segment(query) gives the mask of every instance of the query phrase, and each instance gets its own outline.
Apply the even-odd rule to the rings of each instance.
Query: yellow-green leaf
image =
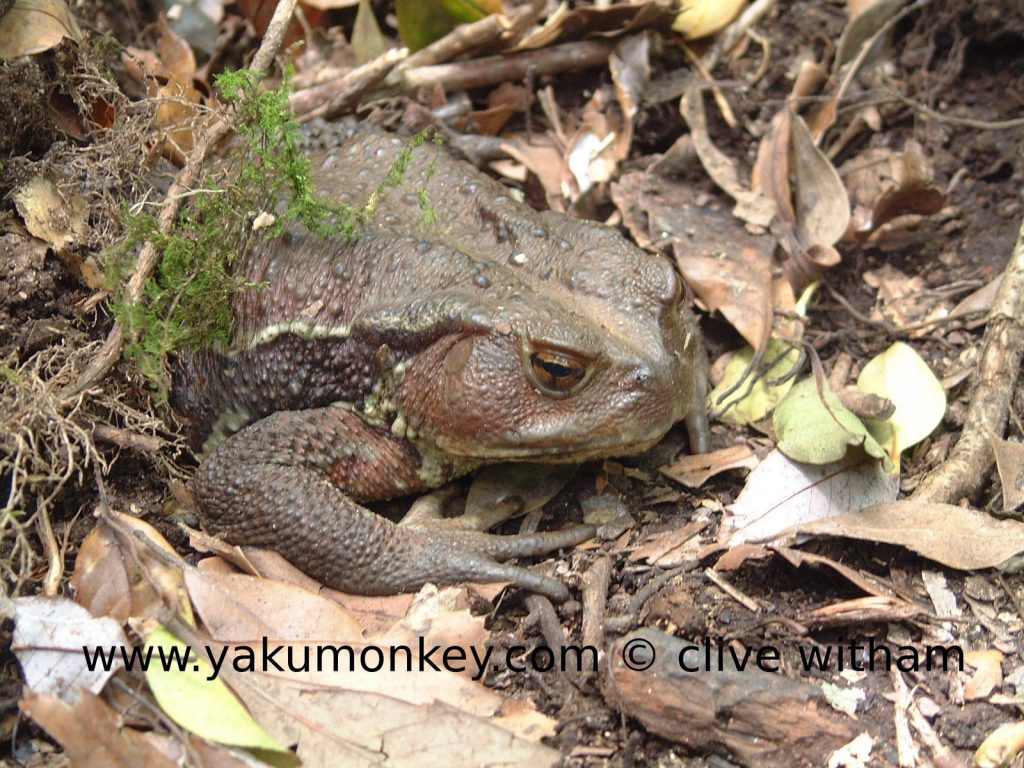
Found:
[[[230,689],[218,678],[214,678],[212,665],[204,658],[197,658],[195,652],[191,652],[184,670],[172,664],[173,669],[164,669],[160,659],[170,659],[172,653],[179,659],[185,659],[190,648],[162,625],[152,632],[146,642],[145,651],[152,659],[144,675],[158,703],[165,713],[182,727],[210,741],[253,750],[263,750],[291,755],[290,751],[276,741],[255,721]]]
[[[771,339],[768,344],[764,357],[765,362],[771,366],[766,373],[754,380],[752,384],[742,382],[724,403],[718,404],[722,395],[737,385],[754,356],[754,349],[748,346],[736,353],[725,369],[722,379],[709,396],[710,410],[723,412],[718,420],[737,425],[743,425],[755,422],[768,415],[793,386],[795,379],[790,378],[779,384],[771,385],[767,382],[776,381],[792,371],[799,361],[799,351],[783,340]]]
[[[857,385],[860,390],[889,399],[896,406],[892,417],[885,421],[867,421],[867,427],[879,442],[894,456],[924,439],[941,423],[946,409],[946,395],[941,384],[926,362],[909,345],[897,341],[884,352],[867,363],[859,376]]]
[[[779,450],[792,460],[810,464],[824,464],[840,461],[851,446],[861,446],[871,456],[888,461],[885,451],[868,431],[860,419],[845,407],[826,382],[822,382],[823,402],[815,379],[811,377],[796,384],[777,407],[773,419]]]

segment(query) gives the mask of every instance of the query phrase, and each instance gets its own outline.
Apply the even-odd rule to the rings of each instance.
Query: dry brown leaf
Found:
[[[82,32],[65,0],[17,0],[11,8],[0,17],[0,59],[10,59],[42,52],[51,49],[66,37],[78,42],[82,40]]]
[[[549,46],[554,43],[580,39],[587,36],[617,37],[646,29],[657,29],[668,32],[676,14],[669,4],[657,0],[642,2],[625,3],[601,7],[582,5],[570,10],[566,3],[562,3],[555,12],[549,15],[543,26],[536,29],[519,42],[514,50],[530,50]]]
[[[519,737],[531,741],[538,741],[544,738],[554,737],[557,732],[557,721],[538,711],[534,702],[527,700],[510,699],[503,702],[498,716],[492,718],[492,722],[509,731]]]
[[[156,55],[168,74],[168,79],[173,79],[184,85],[191,85],[195,77],[197,67],[195,57],[191,46],[170,27],[165,17],[161,15],[157,24],[157,36]]]
[[[821,258],[846,232],[850,218],[850,205],[846,190],[838,173],[828,158],[815,144],[803,119],[798,115],[792,114],[790,118],[795,184],[794,192],[798,231],[813,260],[821,266],[832,266],[837,263],[838,255]],[[822,250],[816,254],[814,246]]]
[[[579,196],[572,173],[569,169],[563,152],[551,134],[533,135],[532,140],[509,139],[501,144],[502,150],[523,165],[538,178],[544,190],[548,206],[553,210],[564,213],[567,209],[568,202]]]
[[[964,698],[969,701],[987,698],[1003,682],[1002,665],[1005,656],[999,651],[994,649],[971,651],[964,654],[964,662],[975,669],[974,673],[964,686]]]
[[[554,764],[560,759],[556,750],[518,738],[496,724],[438,702],[425,701],[414,703],[377,692],[351,690],[318,682],[306,684],[289,674],[272,676],[259,674],[242,676],[236,691],[256,718],[278,741],[295,744],[304,768],[332,768],[341,764],[352,768],[386,765],[398,768],[466,767],[489,764],[500,754],[502,765],[535,768]],[[435,673],[419,674],[420,684],[428,687]]]
[[[736,164],[715,146],[709,135],[701,90],[699,84],[690,87],[680,102],[680,111],[689,126],[694,147],[703,166],[712,180],[737,203],[732,213],[738,218],[758,227],[768,227],[776,213],[776,205],[770,197],[762,194],[759,190],[746,187],[740,180]]]
[[[511,117],[528,109],[530,102],[530,93],[524,86],[505,81],[489,94],[488,101],[489,107],[484,110],[476,110],[470,113],[470,120],[480,134],[496,136]]]
[[[871,313],[873,319],[886,321],[897,327],[902,328],[928,320],[938,319],[948,314],[942,296],[935,292],[928,292],[926,283],[921,276],[910,277],[887,263],[876,270],[867,270],[863,275],[864,282],[876,291],[876,301]],[[933,331],[928,328],[922,328],[909,334],[914,337],[927,335]]]
[[[727,470],[736,468],[753,469],[758,463],[757,457],[749,446],[742,444],[728,447],[703,454],[685,455],[669,464],[658,468],[661,473],[690,488],[699,488],[711,477]]]
[[[680,528],[651,536],[642,544],[630,553],[629,560],[633,562],[643,562],[662,567],[670,567],[689,561],[696,561],[697,551],[700,545],[700,541],[691,541],[709,526],[709,521],[693,521]],[[692,545],[686,546],[688,542]]]
[[[266,637],[279,641],[327,641],[346,643],[362,641],[362,627],[350,613],[332,601],[298,586],[241,574],[222,574],[196,570],[186,573],[185,582],[197,611],[212,636],[221,641],[240,641]]]
[[[1024,443],[1006,440],[990,434],[989,438],[995,456],[1003,497],[1003,510],[1009,513],[1024,503]]]
[[[770,548],[788,561],[791,565],[798,568],[805,564],[824,566],[834,571],[866,594],[879,597],[896,597],[896,590],[888,583],[873,574],[858,570],[827,557],[814,553],[788,547],[774,546]]]
[[[611,185],[611,196],[635,241],[643,248],[670,246],[686,282],[710,311],[720,311],[754,347],[765,341],[770,330],[772,312],[771,257],[775,247],[775,239],[768,235],[751,235],[734,217],[706,206],[691,185],[649,171],[625,174]]]
[[[208,114],[204,116],[200,106],[203,100],[202,94],[190,85],[184,85],[176,80],[172,80],[158,88],[157,97],[163,100],[154,114],[154,125],[163,130],[163,153],[175,164],[181,166],[195,145],[198,138],[214,118]]]
[[[898,216],[910,214],[926,216],[938,213],[946,205],[946,195],[934,182],[934,174],[920,144],[909,140],[901,153],[885,148],[871,148],[844,163],[840,170],[846,181],[854,211],[848,236],[865,237]]]
[[[20,709],[51,735],[63,748],[67,757],[76,768],[136,768],[141,765],[150,768],[175,768],[179,764],[176,759],[160,751],[140,732],[122,725],[118,714],[99,698],[84,691],[77,704],[72,707],[53,697],[30,694],[19,702]]]
[[[183,575],[180,569],[168,564],[168,559],[154,554],[149,547],[157,548],[176,561],[178,554],[156,529],[138,518],[111,511],[109,517],[111,524],[100,522],[87,537],[79,550],[71,580],[77,602],[85,607],[95,616],[109,615],[122,622],[128,619],[163,615],[174,608],[191,619],[191,608],[185,592]]]
[[[999,520],[976,510],[945,504],[902,500],[873,506],[856,511],[797,526],[792,532],[816,535],[838,536],[902,546],[930,559],[952,568],[967,570],[995,567],[1024,550],[1024,523],[1014,520]]]
[[[84,197],[76,193],[62,194],[52,180],[37,175],[14,193],[15,204],[31,234],[47,243],[56,251],[60,251],[70,245],[82,243],[88,232],[88,205]]]

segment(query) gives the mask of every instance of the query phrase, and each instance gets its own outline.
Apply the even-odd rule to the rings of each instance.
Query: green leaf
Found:
[[[169,659],[171,653],[184,660],[190,648],[162,625],[147,638],[145,650],[152,660],[144,673],[148,683],[162,710],[182,727],[212,742],[254,750],[264,750],[290,756],[291,752],[275,740],[258,725],[234,694],[219,678],[213,679],[213,669],[207,660],[191,652],[184,670],[174,665],[168,670],[160,662],[162,658]]]
[[[823,402],[816,380],[812,377],[797,383],[776,408],[773,421],[779,450],[794,461],[811,464],[824,464],[841,460],[850,447],[860,446],[871,456],[888,461],[886,452],[857,417],[842,404],[836,394],[822,381]]]
[[[889,399],[896,406],[892,417],[885,421],[867,421],[867,427],[879,442],[894,456],[924,439],[941,423],[946,409],[946,396],[942,385],[925,361],[909,345],[897,341],[884,352],[867,363],[859,376],[857,385],[860,390]]]
[[[501,0],[397,0],[395,5],[400,37],[412,53],[443,37],[460,24],[477,21],[491,14],[504,12]]]
[[[709,396],[710,407],[723,412],[719,420],[736,425],[745,425],[758,421],[770,413],[794,385],[795,377],[776,385],[766,383],[781,378],[792,371],[799,361],[799,351],[783,340],[771,339],[768,345],[763,359],[771,365],[767,372],[753,381],[752,385],[745,383],[741,384],[723,404],[718,403],[722,395],[737,385],[754,356],[754,349],[748,346],[736,353],[725,369],[722,379]]]

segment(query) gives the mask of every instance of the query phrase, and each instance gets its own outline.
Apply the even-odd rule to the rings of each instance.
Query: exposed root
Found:
[[[156,416],[138,411],[111,394],[94,388],[71,395],[64,394],[99,347],[99,342],[83,346],[60,345],[46,348],[15,369],[0,366],[0,422],[5,425],[0,437],[0,477],[4,478],[3,495],[0,499],[0,567],[5,582],[14,584],[14,594],[39,565],[40,557],[31,535],[34,529],[41,541],[47,573],[43,581],[45,594],[56,594],[63,575],[63,548],[54,532],[49,513],[59,495],[71,485],[84,483],[86,469],[92,466],[105,473],[110,461],[95,447],[93,424],[116,424],[123,430],[153,435],[163,428]]]

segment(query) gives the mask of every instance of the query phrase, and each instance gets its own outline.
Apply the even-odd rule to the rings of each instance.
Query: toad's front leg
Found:
[[[365,423],[357,414],[339,407],[277,412],[230,437],[203,462],[193,483],[204,523],[232,543],[272,548],[325,585],[358,594],[390,594],[417,589],[427,582],[508,582],[562,601],[569,595],[562,582],[501,561],[516,557],[540,555],[585,541],[596,533],[592,526],[580,526],[562,531],[516,536],[501,536],[472,531],[434,531],[398,526],[368,510],[355,500],[383,499],[428,489],[417,473],[421,459],[412,445]]]

